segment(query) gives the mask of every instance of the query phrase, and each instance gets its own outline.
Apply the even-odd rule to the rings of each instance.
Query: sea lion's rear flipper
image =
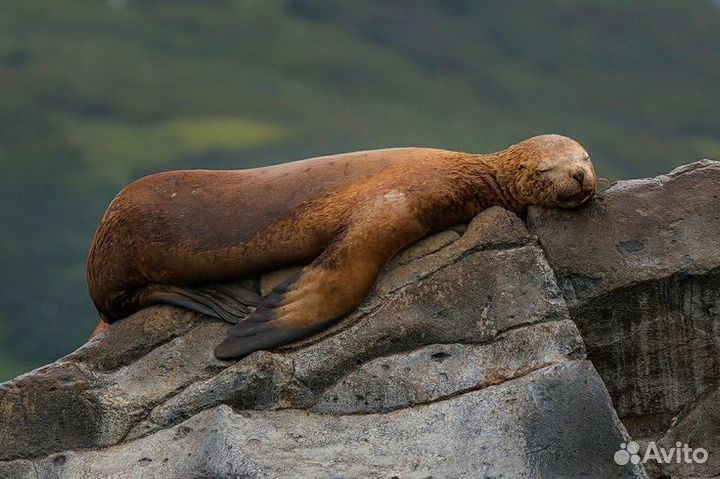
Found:
[[[188,309],[235,324],[247,317],[253,307],[257,306],[260,301],[260,296],[243,285],[235,283],[228,283],[224,284],[195,286],[153,285],[143,290],[140,296],[141,307],[157,304],[168,304]]]
[[[278,285],[246,320],[237,324],[226,339],[214,349],[216,356],[221,359],[239,358],[257,350],[270,348],[289,343],[314,333],[349,312],[361,303],[385,264],[396,251],[422,236],[425,228],[413,217],[408,217],[407,209],[396,209],[397,203],[384,208],[372,208],[373,217],[354,217],[352,222],[313,263]],[[377,234],[381,231],[390,234]]]

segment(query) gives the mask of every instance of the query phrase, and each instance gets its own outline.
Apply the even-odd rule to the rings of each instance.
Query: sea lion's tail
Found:
[[[258,305],[261,299],[257,293],[240,284],[228,283],[214,285],[192,286],[154,285],[147,286],[138,294],[137,299],[139,308],[160,304],[168,304],[191,310],[235,324],[248,316],[253,308]]]

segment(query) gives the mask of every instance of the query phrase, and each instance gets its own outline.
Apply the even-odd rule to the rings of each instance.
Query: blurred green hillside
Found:
[[[601,174],[614,178],[653,175],[702,157],[720,157],[720,11],[713,1],[652,0],[444,1],[178,0],[1,0],[0,11],[0,286],[0,381],[66,354],[85,341],[97,319],[84,287],[84,260],[95,227],[114,193],[136,177],[160,170],[183,167],[244,168],[328,153],[390,146],[423,145],[471,151],[491,151],[537,133],[557,132],[578,138],[589,150]]]

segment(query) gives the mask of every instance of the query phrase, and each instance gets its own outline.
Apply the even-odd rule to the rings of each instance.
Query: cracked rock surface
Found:
[[[588,356],[604,380],[619,416],[633,438],[672,447],[677,441],[709,450],[709,459],[705,464],[660,465],[660,470],[673,477],[714,477],[720,475],[719,419],[716,399],[720,376],[720,162],[704,160],[677,168],[668,174],[654,178],[619,182],[604,192],[598,200],[581,211],[533,210],[528,215],[530,230],[538,236],[569,306],[569,310],[585,341]]]
[[[391,261],[364,304],[333,327],[309,339],[272,351],[259,351],[235,363],[217,360],[211,352],[232,326],[169,306],[149,308],[111,326],[107,332],[68,356],[0,386],[0,478],[253,477],[647,477],[642,465],[617,466],[612,457],[629,434],[670,442],[690,433],[707,441],[720,457],[716,438],[700,422],[704,414],[717,419],[718,337],[720,329],[719,222],[720,165],[701,161],[658,178],[617,183],[586,209],[568,212],[533,210],[528,215],[529,230],[518,217],[497,207],[483,212],[466,227],[443,232],[413,245]],[[264,292],[288,273],[280,270],[246,283]],[[667,469],[675,476],[693,475],[693,469]],[[708,460],[704,474],[716,467]]]

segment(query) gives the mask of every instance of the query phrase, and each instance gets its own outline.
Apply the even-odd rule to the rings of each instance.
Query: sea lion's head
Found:
[[[597,179],[594,167],[586,150],[576,141],[560,135],[541,135],[526,140],[507,149],[509,159],[516,170],[515,185],[520,196],[529,204],[562,208],[575,208],[585,203],[593,197],[597,189]]]

